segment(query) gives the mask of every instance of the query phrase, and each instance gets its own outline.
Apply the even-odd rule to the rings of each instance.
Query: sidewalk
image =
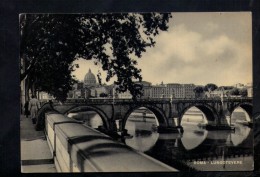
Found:
[[[48,173],[57,172],[51,154],[45,135],[43,131],[37,131],[34,129],[34,125],[32,123],[31,119],[26,117],[22,115],[21,118],[20,123],[20,127],[21,149],[21,172],[24,173],[41,173],[39,172]]]

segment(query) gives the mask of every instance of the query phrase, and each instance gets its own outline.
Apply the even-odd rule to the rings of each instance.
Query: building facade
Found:
[[[87,87],[96,86],[97,85],[97,81],[95,76],[91,71],[91,69],[89,69],[88,73],[85,75],[84,80],[84,86]]]
[[[145,84],[143,84],[143,94],[142,98],[195,98],[195,94],[194,91],[195,85],[193,84],[183,84],[173,83],[165,84],[161,83],[160,85],[151,85],[151,83],[147,82],[141,82]],[[124,92],[126,93],[121,93],[119,94],[119,98],[132,98],[132,96],[129,91]]]
[[[194,90],[196,86],[193,84],[182,84],[184,91],[183,90],[184,94],[182,98],[195,98],[195,94]]]

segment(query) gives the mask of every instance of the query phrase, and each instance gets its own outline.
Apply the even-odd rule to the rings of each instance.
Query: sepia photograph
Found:
[[[140,172],[186,172],[217,171],[222,172],[254,170],[253,113],[253,79],[252,12],[202,12],[98,13],[59,14],[45,13],[19,13],[20,57],[20,138],[21,173],[41,173]]]

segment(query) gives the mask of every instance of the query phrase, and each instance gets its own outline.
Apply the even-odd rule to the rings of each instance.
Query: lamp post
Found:
[[[112,104],[116,103],[115,102],[115,87],[113,85],[112,94],[112,101],[113,99]]]
[[[174,93],[174,89],[172,89],[172,93],[170,99],[171,105],[173,103]]]

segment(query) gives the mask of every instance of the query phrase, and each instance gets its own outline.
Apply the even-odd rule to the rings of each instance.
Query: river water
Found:
[[[173,133],[161,134],[157,132],[156,127],[158,124],[156,117],[148,111],[145,118],[143,117],[142,110],[132,113],[128,119],[125,127],[132,136],[125,139],[125,144],[175,168],[179,170],[218,171],[251,171],[253,168],[253,134],[251,128],[242,123],[249,119],[246,113],[241,109],[236,110],[234,114],[231,117],[231,122],[235,127],[235,131],[208,131],[199,125],[207,122],[204,115],[200,111],[195,108],[191,108],[184,116],[182,120],[182,125],[184,129],[184,134],[179,134]],[[81,113],[77,113],[69,114],[69,116],[76,119],[85,120],[85,124],[94,128],[96,128],[100,125],[102,125],[102,119],[94,112],[83,112]]]

